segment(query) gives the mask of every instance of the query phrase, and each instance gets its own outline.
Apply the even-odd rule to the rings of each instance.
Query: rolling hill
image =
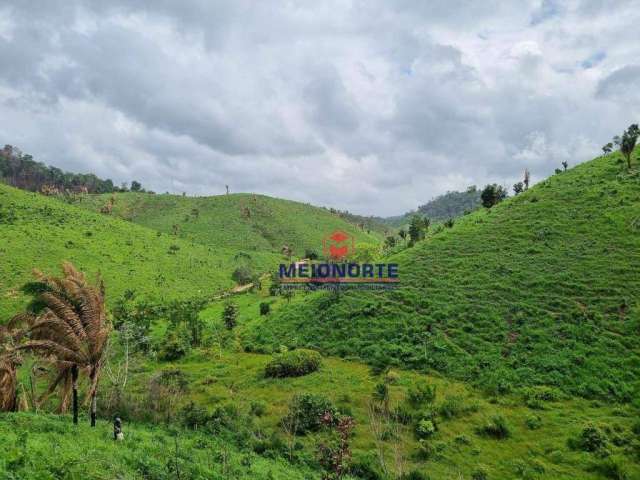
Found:
[[[280,253],[284,244],[291,247],[295,257],[304,257],[306,250],[321,254],[323,237],[341,229],[354,236],[358,242],[378,243],[380,237],[373,231],[369,233],[325,209],[292,201],[251,194],[235,194],[205,197],[187,197],[166,194],[160,195],[130,192],[113,194],[114,201],[112,215],[164,233],[176,233],[182,238],[205,245],[248,251],[256,251]],[[83,196],[79,206],[97,212],[110,201],[112,194]]]
[[[62,260],[70,260],[80,269],[92,275],[100,270],[108,289],[108,301],[113,302],[128,288],[160,300],[211,295],[234,285],[230,275],[237,265],[236,255],[239,251],[217,246],[210,246],[179,238],[115,218],[94,213],[40,194],[30,193],[0,184],[0,318],[4,319],[16,313],[25,300],[19,289],[24,283],[32,279],[31,272],[33,268],[57,274]],[[283,257],[271,253],[261,252],[249,252],[250,262],[257,271],[267,271]]]
[[[401,287],[386,293],[346,292],[340,295],[315,294],[297,298],[267,321],[257,319],[246,328],[245,342],[270,347],[280,345],[315,347],[327,353],[359,358],[380,366],[392,364],[425,371],[435,371],[476,384],[493,393],[502,393],[530,384],[554,385],[581,396],[630,401],[640,388],[640,174],[637,169],[627,172],[618,153],[588,162],[554,176],[489,210],[483,209],[458,219],[453,227],[432,231],[425,241],[390,258],[400,264]]]

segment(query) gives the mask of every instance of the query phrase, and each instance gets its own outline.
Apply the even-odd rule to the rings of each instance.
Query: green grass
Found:
[[[427,474],[433,479],[468,478],[478,465],[483,465],[490,479],[534,478],[539,479],[601,479],[591,470],[591,466],[602,461],[596,454],[573,450],[567,446],[567,440],[577,436],[585,425],[591,422],[607,426],[620,438],[626,439],[624,445],[609,447],[612,454],[622,455],[629,472],[640,475],[640,466],[631,446],[638,442],[630,429],[633,419],[638,413],[636,408],[602,404],[581,399],[565,399],[543,403],[543,409],[528,409],[522,396],[513,394],[494,401],[467,385],[437,376],[428,376],[411,371],[394,370],[395,383],[390,386],[391,408],[404,402],[409,388],[422,380],[436,386],[436,398],[433,406],[437,411],[452,397],[460,407],[456,415],[448,419],[441,414],[438,418],[438,432],[427,441],[438,451],[432,458],[425,460],[417,459],[418,444],[411,425],[400,427],[397,442],[391,434],[380,444],[390,471],[398,473],[394,458],[396,446],[401,454],[405,471],[417,470]],[[148,359],[138,364],[130,380],[130,393],[143,403],[151,378],[163,369],[180,369],[188,380],[188,392],[182,403],[194,401],[211,411],[216,407],[231,403],[248,414],[252,402],[263,401],[267,407],[264,415],[255,419],[254,431],[269,435],[272,431],[287,441],[279,423],[286,414],[289,402],[296,393],[307,392],[326,396],[343,411],[353,416],[357,425],[351,443],[355,462],[368,461],[375,466],[378,448],[372,434],[368,406],[375,385],[382,377],[373,376],[366,365],[327,357],[319,371],[302,377],[281,379],[264,378],[264,368],[272,356],[224,351],[221,355],[217,348],[194,350],[189,356],[175,363],[154,362]],[[494,415],[502,415],[510,426],[511,436],[504,440],[498,440],[478,434],[476,430]],[[323,434],[309,434],[298,439],[307,458],[312,458]],[[540,428],[530,429],[525,422],[532,416],[540,417]],[[105,380],[104,392],[110,388]]]
[[[176,429],[169,429],[159,426],[125,423],[123,427],[125,435],[124,442],[114,442],[112,435],[112,424],[100,420],[95,429],[89,427],[88,422],[73,427],[70,416],[16,413],[0,415],[0,435],[3,440],[0,445],[0,478],[7,479],[94,480],[129,479],[134,480],[213,479],[232,478],[243,479],[270,478],[283,480],[317,478],[307,469],[293,467],[280,460],[267,459],[231,446],[223,440],[210,435]]]
[[[387,293],[347,292],[338,298],[322,293],[299,298],[267,320],[256,318],[247,328],[245,342],[270,347],[280,345],[313,347],[334,355],[357,357],[371,363],[397,365],[425,371],[437,371],[497,393],[529,384],[550,384],[582,396],[627,401],[638,398],[640,383],[640,301],[640,171],[624,169],[617,154],[588,162],[545,180],[528,191],[489,210],[483,209],[456,220],[454,228],[434,232],[425,240],[387,260],[398,262],[402,287]]]
[[[91,276],[100,271],[105,281],[108,301],[113,302],[128,288],[160,302],[175,298],[211,296],[234,285],[230,275],[237,264],[236,255],[238,251],[223,247],[203,245],[186,239],[178,238],[118,219],[98,214],[37,194],[25,192],[0,184],[0,321],[16,314],[26,301],[20,290],[21,286],[32,279],[31,272],[34,267],[49,273],[59,273],[59,265],[64,260],[72,261],[77,267]],[[265,252],[249,252],[253,266],[258,271],[269,271],[281,256]]]
[[[283,245],[293,247],[294,257],[302,258],[308,248],[322,255],[322,239],[336,230],[342,230],[354,236],[358,242],[378,243],[379,235],[374,231],[369,234],[327,210],[302,203],[260,195],[237,194],[203,197],[185,197],[166,194],[154,195],[143,193],[114,193],[113,215],[165,233],[173,233],[175,224],[180,237],[210,246],[230,248],[247,251],[264,251],[280,253]],[[78,205],[96,212],[111,198],[112,194],[84,196]]]

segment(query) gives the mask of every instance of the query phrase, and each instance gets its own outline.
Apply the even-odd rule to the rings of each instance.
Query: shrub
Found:
[[[489,419],[486,423],[477,429],[478,434],[498,439],[504,439],[509,437],[511,433],[508,425],[506,421],[503,416],[499,415],[495,415]]]
[[[312,350],[302,349],[299,349],[278,354],[273,356],[272,360],[265,366],[265,374],[267,377],[278,378],[303,376],[318,370],[321,365],[322,359],[320,354]]]
[[[626,460],[624,458],[617,456],[609,456],[593,466],[592,469],[594,470],[606,478],[614,480],[626,480],[630,478]]]
[[[420,408],[426,404],[430,404],[434,402],[436,397],[436,386],[423,383],[419,383],[413,387],[409,388],[407,395],[407,400],[412,407],[416,408]]]
[[[266,315],[270,313],[270,303],[266,302],[261,302],[259,305],[259,311],[262,316]]]
[[[486,471],[483,467],[479,466],[472,472],[471,477],[472,480],[488,480],[488,475]]]
[[[590,422],[589,424],[585,425],[578,437],[569,439],[568,443],[570,448],[577,449],[589,452],[602,452],[606,451],[608,442],[605,434],[601,428]]]
[[[542,424],[541,418],[539,416],[535,415],[531,415],[526,418],[525,423],[527,427],[531,430],[535,430],[540,428]]]
[[[413,419],[413,415],[409,408],[404,405],[398,405],[392,413],[393,420],[403,425],[408,425],[412,423]]]
[[[418,447],[414,455],[415,458],[420,461],[427,461],[431,459],[436,455],[436,451],[433,445],[429,441],[421,439],[419,442]]]
[[[537,386],[526,389],[524,393],[525,404],[530,408],[535,409],[544,409],[543,402],[554,402],[560,400],[563,396],[560,391],[554,388],[545,386]]]
[[[432,421],[427,419],[421,419],[417,424],[415,430],[416,437],[423,440],[428,438],[432,436],[436,431],[436,427]]]
[[[429,477],[425,474],[417,470],[412,470],[411,472],[403,474],[403,475],[399,477],[399,480],[429,480],[430,477]]]
[[[188,404],[184,405],[180,411],[180,419],[185,427],[195,429],[201,426],[205,426],[209,419],[209,416],[206,408],[191,401]]]
[[[318,431],[323,424],[322,417],[328,413],[335,419],[339,417],[339,412],[330,400],[321,395],[306,393],[294,395],[289,407],[289,413],[282,419],[281,424],[284,428],[298,434],[303,434],[310,432]]]
[[[240,285],[247,285],[253,282],[256,277],[254,273],[250,267],[246,265],[242,265],[234,270],[232,274],[232,279]]]
[[[266,402],[262,401],[252,401],[250,405],[250,413],[255,416],[259,417],[263,416],[266,412],[267,408],[267,406]]]
[[[439,412],[442,417],[446,419],[450,419],[458,416],[465,412],[465,408],[463,403],[460,397],[454,396],[447,396],[444,401],[439,407]]]
[[[182,328],[175,328],[170,330],[160,346],[159,359],[165,361],[174,361],[180,359],[188,353],[190,349],[190,343],[188,333]]]
[[[363,480],[383,480],[386,476],[382,473],[378,464],[378,460],[372,456],[368,456],[353,462],[349,467],[348,472],[350,476]]]

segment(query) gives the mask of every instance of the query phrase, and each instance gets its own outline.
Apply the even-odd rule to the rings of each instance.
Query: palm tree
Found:
[[[98,384],[111,325],[106,318],[104,302],[104,285],[98,277],[96,287],[87,282],[83,273],[78,271],[70,262],[62,263],[63,277],[48,276],[38,271],[34,271],[37,281],[31,284],[29,289],[37,295],[31,306],[37,315],[28,331],[28,339],[20,348],[35,352],[43,356],[55,366],[56,375],[45,395],[52,393],[56,388],[60,387],[61,401],[61,412],[68,408],[70,391],[73,403],[73,423],[78,424],[78,380],[80,372],[85,372],[89,380],[87,398],[91,404],[91,425],[96,426],[96,404]]]
[[[15,347],[25,333],[21,327],[24,322],[32,319],[28,314],[14,316],[6,325],[0,325],[0,411],[12,411],[16,410],[17,404],[17,388],[18,384],[17,375],[17,369],[22,363],[22,359],[18,351]]]

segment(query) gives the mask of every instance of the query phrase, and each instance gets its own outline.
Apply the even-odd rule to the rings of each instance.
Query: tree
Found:
[[[513,190],[515,195],[517,195],[523,192],[524,188],[524,186],[523,182],[517,182],[517,183],[513,185]]]
[[[640,129],[637,124],[632,124],[623,134],[620,141],[620,150],[622,154],[625,158],[627,162],[628,169],[631,169],[631,156],[635,148],[638,136],[640,136]]]
[[[530,181],[530,174],[528,169],[525,169],[524,173],[524,177],[523,181],[524,185],[524,189],[525,191],[528,190]]]
[[[497,204],[503,200],[507,197],[507,193],[505,189],[501,186],[496,184],[487,184],[481,193],[481,197],[482,203],[485,208],[490,208]]]
[[[231,330],[237,325],[237,321],[238,309],[237,305],[229,301],[225,306],[222,315],[223,321],[227,329]]]
[[[406,241],[407,233],[407,231],[403,229],[400,229],[398,233],[399,237],[403,239],[403,241]]]
[[[607,155],[612,152],[613,147],[613,143],[611,142],[608,143],[602,147],[603,154],[606,155]]]
[[[141,183],[135,180],[131,182],[131,185],[130,190],[133,192],[139,192],[142,190],[142,186]]]
[[[429,221],[428,219],[424,219],[418,215],[414,215],[411,220],[408,231],[410,239],[410,241],[414,243],[418,241],[423,239],[425,234],[425,225],[428,229]]]
[[[565,161],[562,161],[561,163],[564,171],[566,171],[568,167],[568,163],[565,159]]]
[[[390,235],[385,238],[385,247],[390,248],[391,248],[395,247],[396,243],[396,237],[392,235]]]
[[[18,351],[15,347],[25,333],[21,327],[24,320],[31,317],[27,315],[18,315],[13,318],[5,325],[0,325],[0,411],[15,411],[17,407],[17,389],[18,385],[17,372],[22,363],[22,359]]]
[[[81,372],[87,373],[89,381],[87,396],[91,405],[91,425],[95,426],[96,414],[97,391],[105,353],[111,326],[106,317],[103,282],[98,278],[95,286],[88,283],[83,273],[79,271],[69,261],[62,264],[63,277],[48,276],[36,270],[36,281],[27,286],[26,290],[35,296],[29,307],[34,316],[26,333],[28,340],[18,348],[34,352],[48,360],[54,365],[57,375],[44,395],[52,393],[56,388],[61,387],[61,409],[65,410],[68,405],[69,390],[72,391],[74,424],[78,423],[78,377]]]

